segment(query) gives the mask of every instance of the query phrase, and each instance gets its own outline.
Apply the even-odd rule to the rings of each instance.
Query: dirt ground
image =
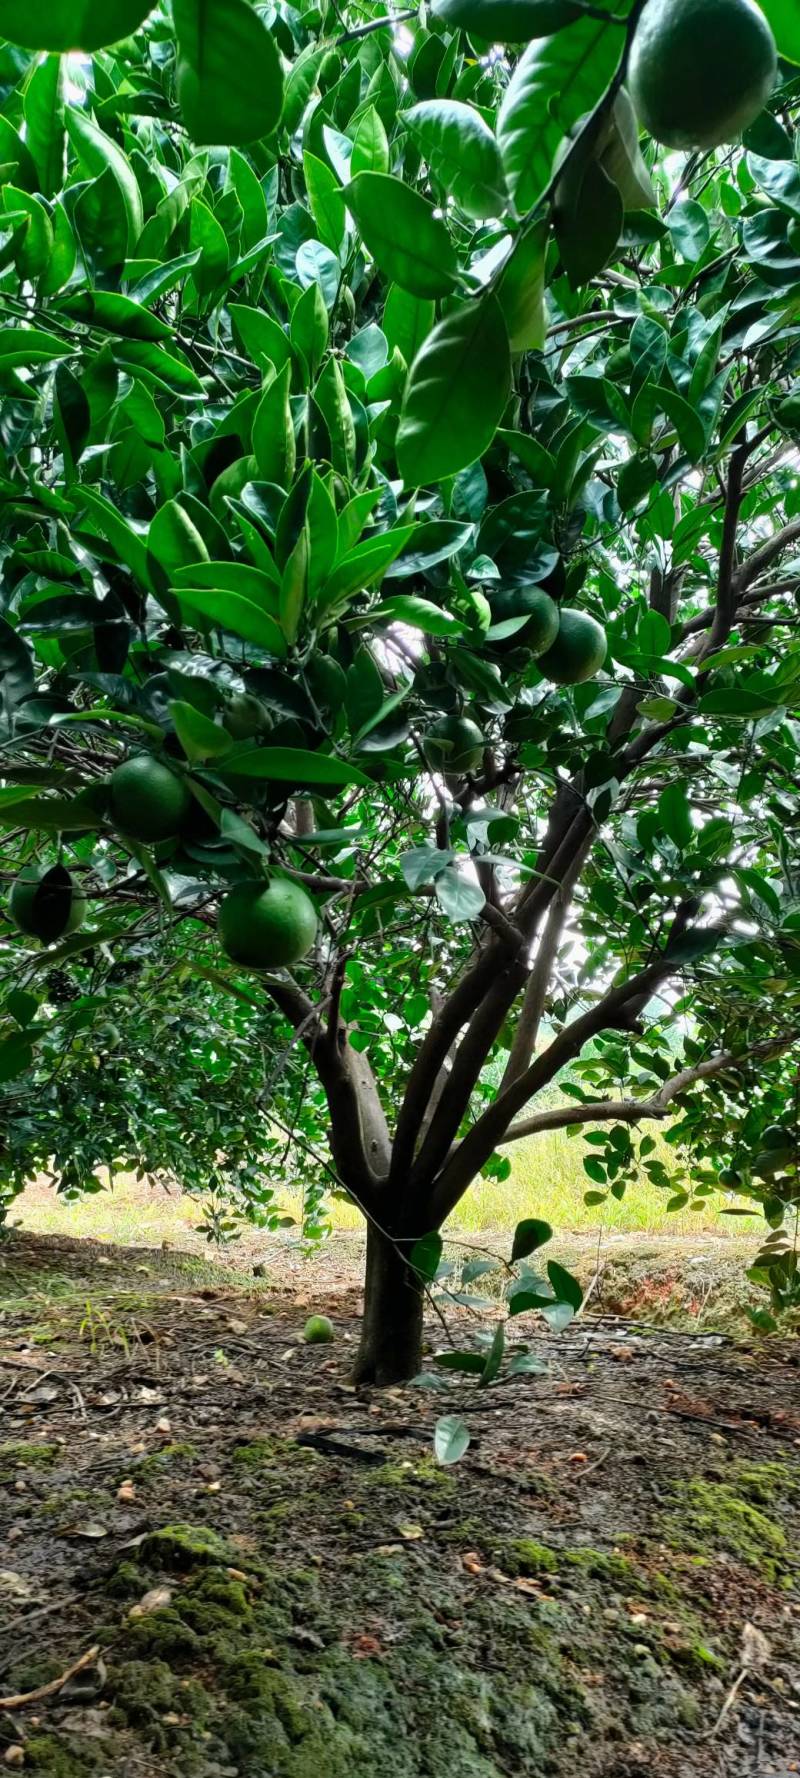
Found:
[[[600,1289],[599,1310],[556,1337],[525,1315],[511,1325],[540,1359],[540,1369],[485,1391],[450,1373],[443,1386],[356,1393],[346,1381],[359,1310],[351,1257],[331,1249],[322,1267],[295,1259],[279,1287],[187,1256],[18,1233],[0,1248],[0,1763],[53,1778],[445,1778],[574,1778],[784,1778],[800,1770],[800,1361],[796,1342],[767,1342],[756,1349],[705,1328],[691,1334],[621,1319]],[[432,1454],[433,1425],[448,1412],[468,1422],[472,1442],[457,1468],[440,1469]],[[332,1313],[338,1334],[334,1346],[304,1346],[300,1330],[311,1309]],[[463,1344],[475,1324],[465,1318],[455,1331]]]

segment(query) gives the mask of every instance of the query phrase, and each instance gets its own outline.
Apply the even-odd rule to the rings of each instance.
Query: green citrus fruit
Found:
[[[599,671],[606,657],[607,643],[604,629],[590,614],[562,606],[558,634],[552,646],[539,659],[539,669],[556,685],[570,685],[580,683],[591,678]]]
[[[25,866],[12,886],[9,904],[10,917],[20,931],[45,943],[52,943],[69,933],[79,929],[85,916],[86,897],[65,866],[58,864],[51,867]]]
[[[771,1150],[781,1150],[791,1146],[792,1140],[791,1132],[786,1127],[776,1124],[772,1124],[764,1130],[762,1137],[762,1144],[764,1149]]]
[[[218,929],[223,949],[232,960],[253,969],[261,969],[292,965],[306,955],[314,942],[317,930],[317,916],[313,903],[302,887],[284,878],[275,878],[268,884],[262,879],[239,883],[224,896],[219,908]]]
[[[306,1343],[331,1343],[334,1339],[334,1331],[333,1324],[327,1317],[316,1315],[309,1318],[304,1326],[303,1338]]]
[[[183,781],[164,764],[149,754],[139,754],[128,759],[113,772],[110,782],[110,815],[122,833],[140,841],[155,842],[175,836],[190,809],[190,793]]]
[[[269,728],[270,724],[269,713],[260,699],[248,692],[234,692],[226,702],[223,709],[222,718],[225,729],[236,740],[250,739]]]
[[[719,1184],[725,1188],[735,1188],[741,1185],[742,1181],[741,1175],[735,1168],[727,1167],[722,1169],[719,1175]]]
[[[491,601],[493,622],[497,623],[527,614],[528,622],[508,638],[515,646],[526,646],[534,656],[538,656],[551,646],[557,636],[559,627],[559,612],[554,600],[539,585],[516,589],[504,589],[496,594]]]
[[[581,7],[572,0],[435,0],[432,9],[434,16],[452,26],[476,33],[491,43],[521,43],[550,35],[581,16]]]
[[[429,764],[433,769],[459,775],[476,770],[483,761],[484,738],[476,723],[465,716],[447,715],[437,720],[428,731],[424,741],[424,750]]]
[[[800,431],[800,394],[793,393],[780,401],[775,411],[775,416],[781,426],[793,433]]]
[[[655,140],[673,148],[710,148],[736,139],[759,114],[773,89],[778,69],[775,40],[765,16],[754,0],[648,0],[636,27],[628,69],[628,88],[640,121]]]

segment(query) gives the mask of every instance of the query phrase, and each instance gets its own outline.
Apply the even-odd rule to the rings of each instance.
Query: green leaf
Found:
[[[0,328],[0,372],[19,366],[27,366],[71,355],[75,346],[49,333],[30,328],[17,326]]]
[[[345,198],[366,247],[387,278],[419,297],[431,298],[448,294],[455,287],[458,265],[456,253],[445,224],[435,213],[434,206],[408,185],[388,174],[362,172],[346,187]]]
[[[294,477],[296,458],[295,436],[289,397],[290,367],[288,362],[266,387],[253,420],[252,447],[260,475],[265,481],[288,489]]]
[[[464,633],[465,624],[448,611],[421,597],[410,594],[397,594],[384,601],[370,612],[370,621],[381,622],[402,623],[432,636],[441,637],[456,637]]]
[[[432,1231],[419,1239],[412,1248],[408,1261],[410,1268],[414,1271],[426,1282],[430,1283],[435,1279],[443,1249],[442,1237],[438,1232]]]
[[[485,894],[476,878],[463,874],[453,861],[436,877],[434,888],[436,898],[442,910],[453,923],[476,920],[485,906]]]
[[[96,179],[107,172],[114,181],[127,223],[127,254],[131,255],[143,228],[143,206],[138,184],[130,163],[122,149],[84,113],[71,105],[66,112],[67,129],[79,161],[88,174]]]
[[[685,788],[681,782],[673,782],[665,787],[658,798],[658,818],[660,825],[679,850],[687,850],[695,841],[695,832],[691,818],[691,813]]]
[[[470,1443],[470,1433],[463,1420],[454,1415],[439,1417],[434,1430],[434,1450],[437,1461],[443,1466],[451,1465],[459,1461],[465,1453]]]
[[[283,97],[283,77],[280,58],[274,38],[249,0],[173,0],[173,13],[178,43],[177,76],[178,101],[186,128],[195,143],[241,145],[271,134],[280,120]]]
[[[594,158],[590,158],[576,177],[565,176],[556,190],[556,238],[563,264],[573,290],[577,289],[602,270],[612,255],[621,231],[624,217],[622,197],[617,187]]]
[[[93,51],[126,37],[138,28],[152,9],[152,0],[38,0],[33,7],[24,0],[0,0],[0,35],[31,50],[72,51]]]
[[[173,329],[139,302],[119,293],[94,290],[75,292],[61,299],[57,306],[59,311],[87,324],[126,338],[155,341],[173,338]]]
[[[583,1301],[583,1292],[579,1282],[571,1273],[557,1262],[550,1260],[547,1265],[548,1277],[559,1303],[567,1303],[575,1313],[579,1310]]]
[[[350,162],[350,177],[355,178],[359,173],[366,172],[388,173],[390,166],[390,153],[388,139],[382,118],[373,104],[364,110],[356,128]]]
[[[286,653],[286,641],[277,621],[258,605],[234,592],[191,586],[181,586],[178,596],[182,608],[208,619],[211,624],[260,647],[276,658],[283,658]]]
[[[501,159],[496,140],[480,113],[471,106],[452,99],[423,100],[403,115],[403,121],[420,149],[432,172],[447,194],[452,196],[466,214],[477,219],[502,215],[508,201]]]
[[[417,297],[397,285],[393,285],[387,295],[382,321],[382,329],[390,347],[399,349],[406,364],[410,365],[430,333],[435,317],[435,306],[432,300]]]
[[[705,429],[696,409],[674,391],[659,386],[656,392],[657,403],[672,421],[677,432],[680,445],[693,463],[700,461],[705,451],[706,444]]]
[[[581,16],[580,0],[434,0],[431,10],[436,17],[451,25],[477,34],[493,43],[525,43],[560,30]]]
[[[525,1258],[549,1242],[554,1234],[550,1223],[537,1219],[523,1219],[517,1223],[513,1240],[511,1256],[512,1263]]]
[[[547,328],[547,315],[544,296],[545,288],[545,262],[550,228],[545,222],[520,235],[507,259],[498,284],[497,295],[507,329],[511,351],[541,350],[545,344]]]
[[[310,207],[320,241],[334,252],[337,256],[341,255],[346,239],[346,217],[344,197],[340,186],[329,166],[306,150],[303,156],[303,166]]]
[[[63,182],[65,147],[64,80],[61,58],[57,55],[48,55],[34,66],[25,88],[24,101],[26,129],[26,144],[35,163],[38,176],[38,190],[48,199],[58,192]],[[2,154],[2,143],[0,139],[0,158]]]
[[[528,212],[540,201],[551,178],[562,142],[583,115],[592,111],[607,90],[618,67],[626,38],[620,24],[584,17],[567,30],[530,44],[517,64],[498,113],[497,134],[505,176],[519,213]]]
[[[53,248],[53,230],[46,207],[41,201],[19,188],[6,183],[0,191],[3,208],[6,212],[24,216],[24,221],[14,223],[14,254],[16,267],[20,278],[33,282],[38,280],[47,266]]]
[[[314,398],[326,423],[331,447],[331,462],[334,469],[348,478],[354,474],[356,459],[356,435],[353,414],[340,362],[331,356],[325,365],[314,390]]]
[[[230,303],[229,312],[236,332],[246,354],[257,364],[269,364],[278,372],[290,359],[290,345],[286,334],[277,321],[263,311],[237,303]]]
[[[478,1387],[488,1387],[496,1378],[500,1370],[505,1350],[505,1323],[501,1320],[497,1325],[489,1351],[487,1355],[479,1381]]]
[[[341,603],[353,593],[367,588],[383,577],[390,565],[413,535],[415,526],[403,526],[361,541],[339,561],[325,584],[321,602],[328,608]]]
[[[217,290],[224,280],[229,264],[229,247],[225,232],[209,206],[195,195],[190,204],[190,228],[189,243],[191,252],[199,254],[199,258],[194,264],[191,275],[193,283],[201,297]]]
[[[479,1353],[467,1351],[446,1351],[433,1355],[433,1361],[440,1369],[466,1374],[481,1375],[484,1370],[486,1361]]]
[[[263,747],[237,756],[226,768],[237,776],[324,787],[370,786],[371,780],[356,767],[336,756],[297,748]]]
[[[204,715],[192,705],[182,700],[171,700],[169,710],[179,740],[187,757],[191,761],[217,757],[229,752],[233,743],[227,731]]]
[[[497,299],[491,293],[452,312],[435,327],[418,354],[411,369],[397,435],[397,462],[406,487],[422,486],[454,474],[478,459],[490,446],[507,404],[511,380],[510,350],[505,322]]]

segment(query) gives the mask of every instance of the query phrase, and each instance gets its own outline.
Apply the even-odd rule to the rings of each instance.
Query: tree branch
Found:
[[[704,652],[712,653],[726,641],[732,628],[738,593],[735,581],[736,539],[742,496],[742,483],[749,450],[745,431],[741,441],[732,452],[729,468],[724,509],[723,530],[719,560],[715,614]]]
[[[301,1036],[324,1090],[331,1117],[330,1146],[338,1174],[360,1203],[372,1204],[388,1173],[390,1152],[388,1129],[372,1071],[365,1055],[354,1052],[348,1042],[346,1028],[339,1023],[333,1036],[321,1030],[323,1003],[315,1004],[292,979],[269,978],[263,982],[268,993]]]
[[[800,540],[800,518],[792,521],[775,533],[748,557],[738,570],[734,577],[734,591],[738,598],[791,544]]]
[[[455,1150],[451,1153],[434,1184],[432,1227],[439,1227],[499,1144],[517,1112],[539,1091],[550,1082],[565,1064],[579,1054],[587,1040],[605,1029],[618,1027],[632,1003],[639,1007],[679,965],[663,955],[633,977],[612,989],[593,1007],[564,1027],[542,1055],[488,1106]]]
[[[691,1085],[725,1071],[739,1069],[751,1061],[770,1059],[784,1052],[800,1039],[800,1031],[793,1031],[780,1037],[762,1042],[743,1052],[718,1052],[701,1063],[683,1070],[666,1082],[651,1099],[632,1099],[563,1105],[541,1112],[510,1126],[498,1145],[504,1147],[519,1140],[551,1130],[588,1123],[613,1121],[637,1123],[641,1121],[662,1119],[668,1116],[672,1102]]]

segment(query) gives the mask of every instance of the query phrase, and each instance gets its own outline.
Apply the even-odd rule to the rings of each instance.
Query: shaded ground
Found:
[[[96,1646],[97,1657],[49,1698],[0,1710],[0,1760],[62,1778],[501,1778],[534,1773],[556,1778],[781,1778],[800,1769],[800,1359],[796,1345],[770,1343],[756,1354],[710,1333],[647,1332],[602,1316],[554,1338],[520,1316],[513,1327],[541,1356],[542,1370],[481,1394],[470,1382],[358,1395],[346,1383],[357,1301],[346,1266],[337,1280],[305,1266],[281,1293],[181,1257],[16,1235],[0,1251],[0,1693],[5,1697],[47,1684]],[[441,1471],[431,1458],[432,1426],[447,1411],[467,1419],[473,1442],[457,1470]],[[340,1336],[333,1347],[304,1347],[298,1335],[308,1309],[332,1309]],[[744,1668],[737,1694],[720,1722],[725,1701]]]

